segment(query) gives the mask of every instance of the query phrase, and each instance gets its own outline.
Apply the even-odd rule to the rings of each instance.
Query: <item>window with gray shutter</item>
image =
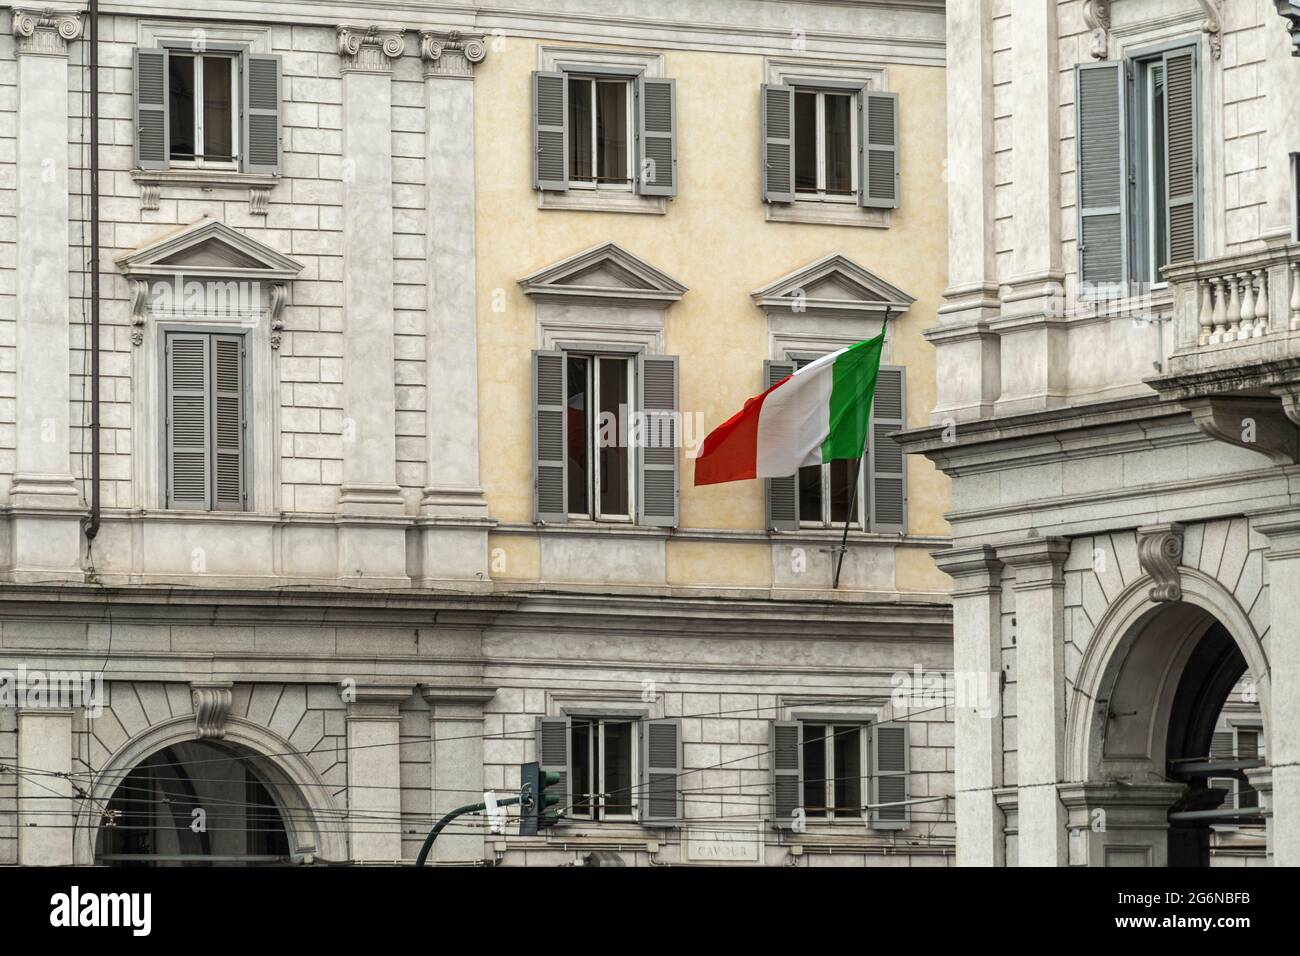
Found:
[[[244,62],[243,139],[244,147],[244,172],[279,174],[282,168],[282,62],[281,57],[248,54]]]
[[[167,169],[169,165],[168,130],[168,50],[160,49],[135,49],[133,68],[134,79],[135,151],[136,165],[141,169],[152,170]]]
[[[166,503],[169,508],[216,510],[242,510],[247,507],[245,361],[243,336],[194,333],[168,333],[165,337],[165,369]]]
[[[891,435],[905,428],[906,401],[905,390],[905,368],[898,366],[880,365],[872,405],[867,457],[869,482],[871,526],[873,531],[905,533],[907,512],[906,459],[901,446]]]
[[[535,522],[567,522],[565,459],[568,429],[566,404],[565,357],[563,352],[534,351],[533,356],[534,457],[534,486]]]
[[[908,723],[899,721],[871,724],[871,734],[870,823],[874,829],[904,829],[911,823],[911,807],[903,805],[908,799],[908,777],[910,761]]]
[[[798,500],[798,475],[785,478],[767,478],[767,525],[770,529],[780,531],[797,531],[799,527]],[[795,363],[791,361],[765,361],[763,387],[766,390],[795,372]]]
[[[681,781],[683,762],[682,722],[679,718],[641,720],[641,775],[638,802],[640,809],[640,822],[647,826],[678,826],[684,815]]]
[[[802,804],[802,730],[800,721],[772,721],[771,728],[769,755],[773,801],[772,824],[775,829],[792,829]]]
[[[1198,255],[1198,182],[1196,60],[1194,47],[1164,53],[1165,75],[1165,180],[1168,247],[1168,263],[1192,262]]]
[[[794,153],[793,144],[794,88],[782,85],[763,84],[761,88],[761,192],[763,201],[770,203],[794,203]]]
[[[1077,65],[1076,72],[1077,149],[1079,224],[1078,231],[1079,282],[1090,286],[1115,286],[1127,283],[1125,141],[1125,72],[1123,63],[1106,61]]]
[[[561,802],[556,808],[560,821],[565,821],[573,802],[571,783],[571,719],[566,716],[556,717],[538,717],[536,723],[536,756],[540,772],[553,772],[560,775],[559,783],[554,792],[560,794]]]
[[[671,197],[677,195],[677,149],[675,99],[675,81],[670,79],[652,79],[642,77],[638,83],[638,167],[635,180],[638,193],[642,195]]]
[[[565,192],[568,184],[567,127],[568,96],[566,75],[561,72],[533,72],[534,189]]]
[[[678,523],[679,478],[678,459],[678,366],[676,356],[642,356],[639,361],[637,380],[640,397],[639,407],[644,416],[641,431],[642,445],[639,449],[638,523],[649,526],[676,527]]]
[[[898,208],[900,189],[898,93],[873,92],[864,88],[860,97],[860,107],[862,119],[859,143],[862,157],[860,200],[862,206],[870,208]]]

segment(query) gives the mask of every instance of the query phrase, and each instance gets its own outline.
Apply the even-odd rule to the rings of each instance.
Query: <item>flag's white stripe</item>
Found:
[[[818,359],[798,371],[786,382],[767,395],[761,408],[757,433],[756,477],[783,477],[793,475],[800,466],[822,463],[821,446],[828,434],[830,403],[833,381],[832,366],[844,349]]]

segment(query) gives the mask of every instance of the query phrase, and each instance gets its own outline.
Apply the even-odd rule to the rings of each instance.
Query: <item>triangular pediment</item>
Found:
[[[893,314],[904,312],[916,300],[912,296],[841,254],[836,253],[825,256],[750,293],[761,308],[821,314],[882,314],[887,310]]]
[[[526,294],[534,297],[555,298],[603,304],[613,301],[666,306],[681,298],[688,288],[660,270],[614,243],[610,242],[592,247],[522,278],[519,282]]]
[[[145,245],[114,259],[122,274],[130,276],[175,276],[262,279],[281,281],[294,278],[304,268],[301,263],[215,219],[205,218],[193,224],[176,228]]]

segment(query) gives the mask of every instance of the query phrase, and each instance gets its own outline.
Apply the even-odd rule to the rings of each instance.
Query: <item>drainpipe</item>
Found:
[[[99,182],[99,88],[98,65],[99,17],[98,0],[89,0],[90,146],[89,166],[90,170],[90,338],[89,347],[91,458],[90,516],[83,520],[83,530],[88,543],[94,540],[99,530],[101,501],[100,460],[100,323]]]

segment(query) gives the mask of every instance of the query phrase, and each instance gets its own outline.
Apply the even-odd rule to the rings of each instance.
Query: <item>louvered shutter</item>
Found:
[[[906,459],[901,445],[889,435],[905,428],[905,371],[903,367],[883,365],[879,368],[873,401],[867,454],[870,496],[871,529],[875,531],[904,533],[906,529],[907,497],[906,484]]]
[[[772,721],[771,728],[769,755],[772,789],[772,826],[777,829],[792,829],[798,811],[802,806],[802,730],[800,721]]]
[[[535,522],[567,522],[566,454],[568,435],[566,400],[566,362],[564,352],[534,351],[533,356],[534,453],[534,488]]]
[[[166,336],[165,358],[167,470],[166,503],[169,508],[208,509],[210,497],[209,431],[210,427],[209,402],[210,365],[209,337],[205,335],[173,333]]]
[[[1197,258],[1199,221],[1198,198],[1198,137],[1195,49],[1189,48],[1164,54],[1166,86],[1165,104],[1166,166],[1165,174],[1168,256],[1170,264],[1189,262]]]
[[[794,89],[788,86],[764,84],[761,89],[761,192],[763,201],[770,203],[794,203],[794,151],[793,134],[794,112]]]
[[[638,523],[646,526],[677,527],[679,490],[678,459],[678,368],[676,356],[641,356],[638,363],[639,408],[642,413],[641,446],[637,449],[639,460]]]
[[[859,198],[862,206],[872,208],[898,208],[900,192],[898,93],[872,92],[864,88],[860,95],[859,114],[861,118],[859,143],[861,157]]]
[[[884,804],[899,804],[908,800],[909,746],[908,724],[904,722],[886,722],[871,725],[871,777],[869,790],[870,816],[871,826],[876,829],[904,829],[912,822],[910,806],[880,806]]]
[[[639,159],[636,183],[638,194],[671,197],[677,194],[677,147],[674,80],[641,78],[638,89],[638,123]]]
[[[684,814],[681,790],[681,776],[683,769],[683,752],[682,721],[677,718],[644,720],[640,722],[641,744],[641,777],[638,801],[640,822],[647,826],[679,826]]]
[[[1125,72],[1123,63],[1105,61],[1078,65],[1076,71],[1077,151],[1079,224],[1078,237],[1080,283],[1093,286],[1112,286],[1126,284],[1128,276],[1125,230],[1126,211],[1125,140]]]
[[[540,771],[558,773],[561,779],[554,791],[560,795],[561,801],[554,809],[558,811],[560,821],[566,821],[573,803],[571,787],[571,717],[538,717],[536,724],[536,753]]]
[[[245,437],[246,429],[243,374],[244,358],[244,341],[242,336],[220,335],[212,337],[210,353],[212,368],[211,434],[213,438],[214,467],[213,472],[214,508],[220,510],[242,510],[246,507],[245,466]]]
[[[169,165],[168,80],[168,51],[164,48],[134,50],[133,72],[134,76],[135,150],[136,163],[139,168],[149,170],[167,169]]]
[[[567,112],[568,108],[567,79],[563,72],[533,72],[534,189],[566,192],[568,172]]]
[[[249,54],[244,61],[244,99],[243,120],[244,172],[279,174],[282,170],[282,57]]]
[[[1259,758],[1259,734],[1254,730],[1237,729],[1236,734],[1236,758],[1243,760],[1253,760]],[[1259,806],[1258,791],[1245,780],[1237,780],[1237,805],[1239,809]]]
[[[1226,732],[1215,732],[1212,737],[1210,756],[1210,760],[1230,760],[1234,758],[1234,747],[1232,731]]]
[[[797,531],[799,527],[798,500],[798,474],[788,477],[766,479],[767,525],[770,529],[780,531]],[[763,389],[769,388],[795,372],[795,362],[765,361]]]

